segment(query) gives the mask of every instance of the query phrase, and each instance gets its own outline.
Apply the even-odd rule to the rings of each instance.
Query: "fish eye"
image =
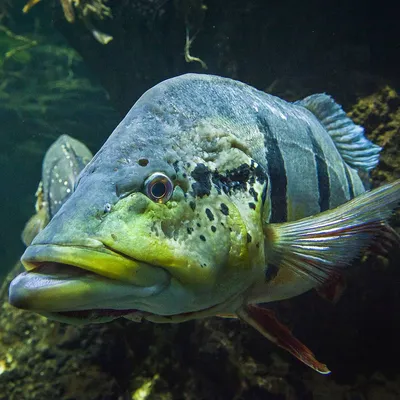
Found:
[[[174,187],[173,183],[169,177],[164,174],[160,173],[154,173],[149,176],[146,180],[144,185],[145,193],[152,201],[159,203],[165,203],[171,198],[173,191]]]

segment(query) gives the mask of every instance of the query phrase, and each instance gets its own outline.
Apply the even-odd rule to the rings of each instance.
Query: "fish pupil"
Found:
[[[159,199],[165,196],[167,190],[166,186],[164,182],[159,181],[159,182],[154,183],[151,188],[151,193],[153,197]]]

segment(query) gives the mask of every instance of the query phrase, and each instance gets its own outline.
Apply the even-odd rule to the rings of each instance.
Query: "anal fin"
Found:
[[[282,348],[286,350],[302,362],[316,371],[322,374],[329,374],[330,372],[326,365],[319,362],[309,348],[307,347],[296,338],[286,326],[279,322],[272,311],[267,309],[252,305],[248,305],[238,310],[237,314],[242,320],[246,322],[257,330],[265,337]]]

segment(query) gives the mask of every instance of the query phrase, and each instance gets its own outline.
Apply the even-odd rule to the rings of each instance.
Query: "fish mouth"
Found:
[[[75,245],[35,244],[28,247],[23,255],[21,260],[27,271],[19,275],[11,282],[9,290],[9,303],[15,307],[37,312],[50,318],[66,322],[77,322],[85,320],[96,321],[101,320],[101,322],[129,315],[133,319],[147,313],[139,310],[141,302],[150,296],[155,296],[168,287],[171,279],[170,274],[162,268],[138,261],[122,255],[104,246],[101,242],[95,241],[90,246],[84,245]]]

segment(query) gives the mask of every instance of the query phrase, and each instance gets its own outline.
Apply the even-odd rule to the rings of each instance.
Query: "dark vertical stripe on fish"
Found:
[[[355,196],[352,179],[350,175],[350,173],[348,169],[347,165],[344,165],[344,168],[347,181],[348,185],[348,188],[350,199],[353,199]]]
[[[267,121],[265,118],[260,117],[258,120],[258,128],[264,135],[264,144],[267,152],[266,156],[271,188],[271,212],[270,223],[284,222],[287,221],[287,176],[283,157],[279,147],[279,144],[271,129],[270,131]]]
[[[322,148],[318,142],[315,138],[312,131],[308,127],[308,131],[315,159],[318,184],[319,202],[320,211],[327,211],[330,207],[330,182],[328,169],[325,156],[323,152]]]
[[[266,204],[265,203],[267,193],[268,189],[268,179],[269,179],[267,175],[265,179],[265,183],[262,193],[262,198],[261,196],[262,201],[262,205]]]

